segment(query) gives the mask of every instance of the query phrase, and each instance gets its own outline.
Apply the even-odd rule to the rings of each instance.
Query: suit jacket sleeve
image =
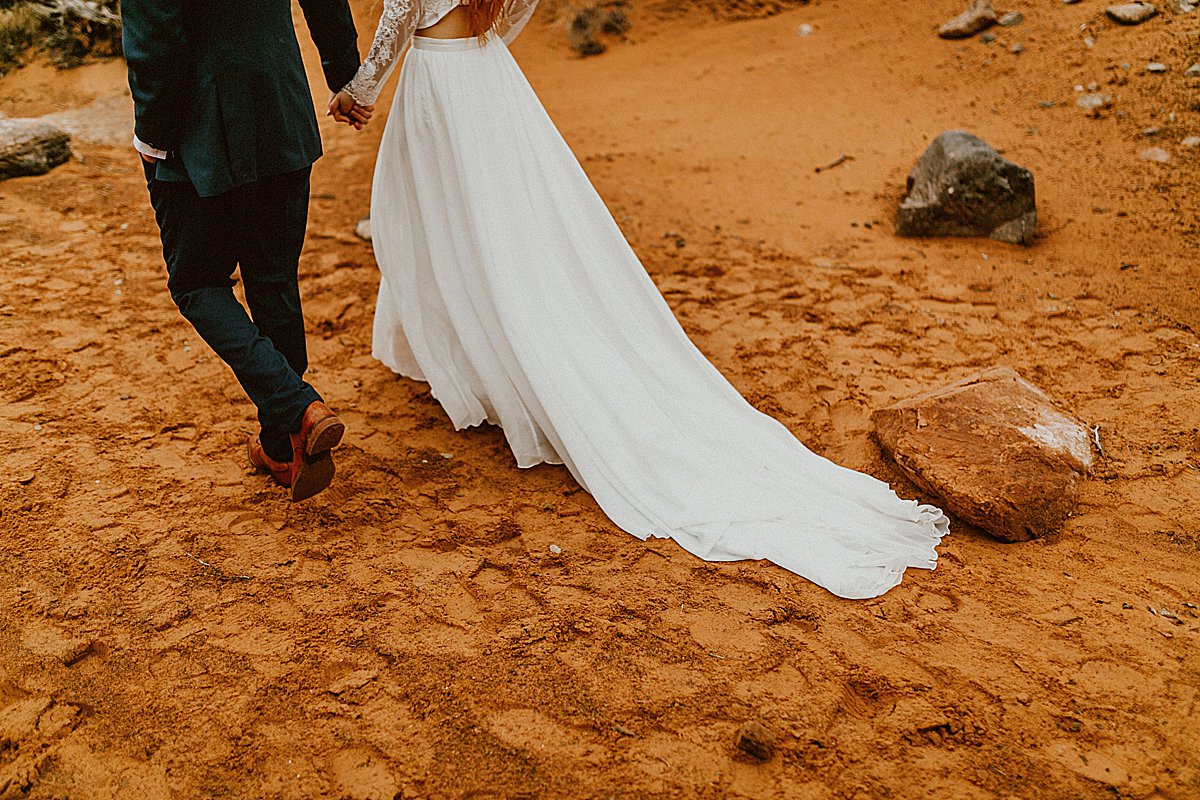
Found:
[[[352,79],[360,66],[356,30],[347,0],[299,0],[314,42],[321,56],[323,70],[329,89],[336,92]]]
[[[158,150],[169,151],[178,148],[182,111],[188,86],[186,43],[183,25],[183,7],[186,0],[123,0],[120,5],[122,20],[122,44],[128,67],[129,82],[135,105],[135,133],[138,139]]]

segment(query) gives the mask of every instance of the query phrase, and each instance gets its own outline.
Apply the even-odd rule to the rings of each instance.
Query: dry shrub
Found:
[[[35,45],[41,34],[42,19],[26,6],[0,8],[0,76],[16,67],[22,65],[24,56]]]
[[[106,56],[119,56],[121,31],[117,0],[0,0],[0,73],[21,65],[29,53],[45,52],[52,63],[61,68],[77,66],[89,55]]]
[[[621,37],[628,31],[631,24],[629,15],[630,7],[626,0],[614,0],[610,2],[591,4],[576,11],[571,19],[570,30],[570,46],[583,56],[596,55],[604,52],[608,48],[601,37],[605,35]]]

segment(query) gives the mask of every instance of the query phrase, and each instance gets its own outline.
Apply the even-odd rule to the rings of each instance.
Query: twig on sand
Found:
[[[845,154],[840,154],[837,158],[828,164],[823,166],[819,166],[815,168],[815,172],[819,173],[833,169],[853,159],[853,157]]]
[[[1097,450],[1101,457],[1106,459],[1107,456],[1102,446],[1100,438],[1100,425],[1096,425],[1091,428],[1094,443]]]
[[[206,561],[190,553],[185,551],[185,555],[192,559],[205,568],[211,571],[214,576],[220,580],[225,581],[248,581],[252,578],[247,575],[230,575],[224,572],[221,568]]]

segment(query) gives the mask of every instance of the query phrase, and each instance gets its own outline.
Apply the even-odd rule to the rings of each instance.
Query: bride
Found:
[[[354,79],[331,102],[330,113],[351,122],[364,119],[410,42],[375,169],[371,214],[375,252],[382,276],[375,315],[373,355],[397,373],[428,384],[458,430],[488,422],[501,426],[520,467],[563,463],[617,526],[640,538],[668,537],[702,560],[768,559],[846,598],[874,598],[899,583],[907,567],[933,569],[949,522],[938,508],[899,499],[884,482],[835,464],[807,450],[782,424],[752,408],[688,339],[506,48],[531,17],[538,0],[386,0],[373,45]]]

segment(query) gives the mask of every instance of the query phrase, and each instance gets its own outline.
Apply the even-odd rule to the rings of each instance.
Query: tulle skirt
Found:
[[[374,326],[373,355],[395,372],[427,383],[457,429],[489,422],[501,426],[520,467],[563,463],[617,526],[640,538],[669,537],[692,554],[707,560],[767,559],[847,598],[874,597],[897,585],[907,567],[932,569],[949,522],[939,509],[898,498],[884,482],[834,464],[808,450],[783,425],[751,407],[688,339],[502,41],[417,39],[406,59],[377,162],[372,199],[373,239],[382,276]]]

